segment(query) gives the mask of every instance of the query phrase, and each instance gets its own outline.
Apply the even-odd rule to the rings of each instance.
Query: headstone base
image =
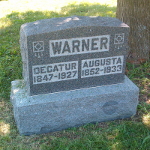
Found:
[[[23,83],[23,80],[12,81],[11,101],[13,105],[14,116],[19,130],[20,134],[25,135],[38,134],[51,132],[61,130],[72,127],[79,126],[84,124],[98,122],[102,122],[111,120],[127,118],[135,115],[137,107],[139,90],[137,86],[131,81],[126,77],[125,78],[124,83],[122,83],[111,85],[103,86],[88,88],[84,88],[76,90],[59,92],[55,93],[48,94],[44,94],[33,96],[28,96]]]

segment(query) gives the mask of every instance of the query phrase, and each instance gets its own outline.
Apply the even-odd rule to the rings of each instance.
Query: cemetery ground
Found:
[[[127,63],[126,74],[140,89],[139,102],[136,115],[130,118],[126,119],[93,124],[89,124],[79,127],[51,133],[39,135],[25,136],[19,135],[13,116],[12,106],[10,102],[10,82],[16,79],[22,79],[22,64],[19,43],[19,34],[20,26],[25,23],[48,18],[72,16],[72,15],[87,16],[104,16],[115,17],[116,7],[116,0],[107,0],[107,5],[101,0],[97,4],[95,0],[91,3],[87,1],[83,2],[79,0],[75,2],[67,0],[63,0],[60,2],[57,0],[50,5],[49,0],[44,0],[39,3],[35,0],[29,1],[25,0],[17,1],[14,3],[11,1],[0,1],[0,11],[2,10],[0,22],[0,149],[16,150],[37,149],[51,149],[55,150],[83,149],[88,150],[86,149],[118,150],[125,150],[129,149],[134,150],[148,150],[150,147],[150,61],[138,64]],[[43,2],[47,2],[45,6]]]

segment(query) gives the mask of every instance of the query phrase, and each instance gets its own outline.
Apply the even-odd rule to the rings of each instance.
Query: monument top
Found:
[[[21,29],[23,29],[27,36],[39,34],[51,32],[55,32],[61,30],[65,30],[70,28],[85,27],[94,26],[92,27],[97,26],[114,27],[127,27],[129,26],[118,19],[117,18],[105,17],[97,17],[79,16],[74,16],[70,17],[54,18],[48,19],[38,20],[34,22],[22,24]]]

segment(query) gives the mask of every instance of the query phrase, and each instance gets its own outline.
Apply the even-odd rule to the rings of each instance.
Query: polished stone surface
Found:
[[[68,17],[46,19],[24,24],[21,26],[20,35],[20,39],[21,49],[23,64],[23,74],[27,90],[29,95],[34,95],[65,91],[83,88],[96,87],[94,86],[107,85],[114,84],[123,82],[124,78],[126,54],[128,40],[129,28],[126,24],[115,18],[105,17],[101,17],[74,16]]]

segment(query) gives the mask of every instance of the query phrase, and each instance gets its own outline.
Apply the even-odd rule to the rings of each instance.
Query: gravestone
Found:
[[[21,26],[20,35],[20,41],[23,66],[23,80],[12,81],[11,99],[14,109],[14,115],[19,130],[21,134],[27,135],[45,133],[64,129],[77,126],[88,123],[95,122],[100,122],[110,120],[126,118],[135,114],[138,101],[138,97],[139,89],[125,76],[126,54],[128,46],[128,41],[129,27],[118,19],[107,17],[84,17],[72,16],[74,17],[56,18],[41,20],[35,22],[27,23]]]
[[[83,88],[88,87],[110,84],[120,83],[124,81],[125,61],[129,27],[125,24],[118,20],[113,18],[91,17],[73,17],[71,18],[57,18],[42,20],[22,25],[20,34],[21,38],[20,40],[22,53],[23,63],[23,70],[24,78],[29,95],[34,95],[57,92],[61,91],[65,91]]]

